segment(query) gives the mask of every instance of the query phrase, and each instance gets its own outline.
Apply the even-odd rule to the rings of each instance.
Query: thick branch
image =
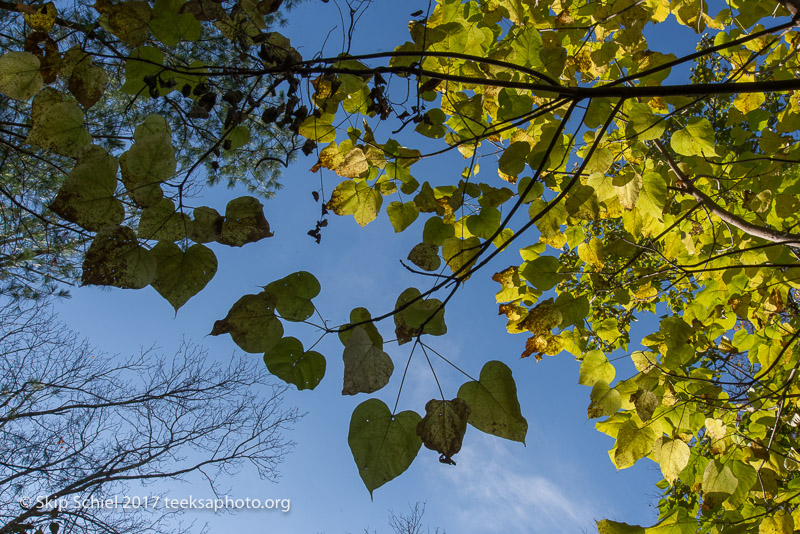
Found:
[[[789,233],[753,224],[726,210],[697,188],[680,168],[661,142],[656,140],[654,144],[666,160],[670,168],[677,176],[684,189],[711,212],[725,222],[749,235],[769,241],[794,247],[800,249],[800,234]]]

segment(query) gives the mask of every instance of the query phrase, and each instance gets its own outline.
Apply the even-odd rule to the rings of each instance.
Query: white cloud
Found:
[[[447,513],[457,525],[447,525],[457,532],[515,532],[537,534],[551,534],[589,532],[596,530],[594,518],[602,516],[595,505],[587,499],[574,480],[554,481],[535,473],[537,465],[532,465],[528,454],[519,455],[527,458],[518,458],[512,450],[521,444],[503,443],[497,438],[478,436],[470,431],[469,442],[455,459],[459,462],[458,467],[448,471],[448,490],[456,493],[447,500],[453,506],[458,508]]]

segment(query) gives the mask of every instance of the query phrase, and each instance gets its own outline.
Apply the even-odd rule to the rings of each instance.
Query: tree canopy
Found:
[[[320,242],[327,215],[352,216],[361,227],[385,215],[396,232],[412,232],[420,238],[405,258],[420,287],[400,288],[393,310],[353,309],[348,316],[316,321],[313,299],[324,290],[311,272],[275,273],[260,293],[234,297],[229,313],[209,327],[213,335],[227,334],[246,352],[263,354],[269,372],[300,389],[313,389],[324,378],[326,357],[298,338],[284,336],[283,322],[308,322],[309,336],[337,333],[343,345],[343,395],[371,394],[403,376],[383,345],[408,343],[408,357],[441,358],[429,337],[446,335],[446,306],[457,291],[468,291],[470,277],[491,275],[498,284],[496,303],[510,333],[526,335],[522,357],[573,356],[581,361],[578,381],[589,388],[587,415],[615,441],[609,457],[619,470],[651,458],[662,470],[659,524],[646,528],[605,520],[598,523],[600,533],[791,532],[800,524],[800,457],[794,447],[798,424],[798,306],[800,175],[798,18],[795,3],[739,0],[717,5],[695,0],[617,0],[613,1],[441,0],[412,15],[409,40],[384,53],[304,58],[285,37],[268,26],[281,0],[102,1],[61,14],[55,5],[0,4],[17,34],[4,38],[0,66],[4,158],[3,180],[18,189],[29,165],[52,180],[34,208],[19,208],[53,228],[70,228],[88,245],[81,266],[81,283],[136,289],[151,285],[178,310],[212,278],[218,265],[210,244],[241,246],[273,236],[258,199],[248,195],[219,207],[191,205],[191,184],[230,165],[229,179],[260,183],[243,170],[284,163],[301,151],[333,188],[314,190],[324,215],[309,235]],[[527,431],[510,366],[500,361],[476,361],[463,371],[466,382],[456,391],[435,391],[427,405],[401,412],[372,397],[357,406],[350,421],[349,442],[359,473],[370,492],[404,472],[424,445],[451,464],[468,427],[523,443]],[[455,151],[464,157],[464,166],[435,181],[414,178],[418,162]],[[652,29],[684,26],[698,35],[696,52],[678,57]],[[652,313],[660,317],[640,339],[632,323]],[[23,194],[5,185],[1,193],[17,207]],[[520,252],[514,264],[496,264],[512,247]]]

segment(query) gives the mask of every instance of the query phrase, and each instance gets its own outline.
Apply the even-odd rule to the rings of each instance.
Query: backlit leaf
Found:
[[[208,248],[200,244],[193,245],[184,251],[176,244],[168,241],[161,241],[154,246],[151,252],[157,263],[157,267],[155,277],[151,284],[156,291],[161,295],[177,310],[182,306],[193,296],[203,289],[213,277],[217,270],[217,259],[213,252]]]
[[[418,436],[416,430],[421,417],[413,411],[406,411],[393,415],[385,403],[377,399],[368,399],[355,408],[351,418],[348,436],[348,443],[362,480],[371,494],[374,490],[403,473],[414,460],[422,444],[422,440]]]
[[[264,354],[264,360],[269,372],[286,382],[297,386],[298,390],[313,389],[317,386],[324,376],[326,368],[326,359],[316,351],[305,351],[300,341],[293,337],[284,337]]]
[[[210,334],[216,336],[229,333],[236,344],[243,350],[250,353],[264,353],[271,349],[283,336],[283,326],[275,314],[275,296],[263,292],[243,296],[233,305],[224,319],[216,321]]]
[[[344,365],[344,383],[342,395],[354,395],[360,393],[372,393],[384,387],[388,382],[394,370],[394,366],[390,356],[375,344],[363,327],[356,327],[347,339],[343,353]]]
[[[457,397],[448,401],[433,399],[427,402],[425,408],[426,414],[417,426],[417,434],[427,448],[437,451],[446,459],[450,459],[460,451],[468,420],[471,412],[470,407],[464,400]]]
[[[526,419],[522,416],[517,395],[517,389],[511,371],[504,363],[497,361],[489,361],[483,367],[478,381],[471,381],[464,384],[458,390],[457,397],[463,399],[471,407],[468,422],[481,431],[511,440],[525,442],[528,425]]]
[[[140,245],[133,230],[124,226],[101,230],[95,237],[86,253],[83,265],[82,283],[86,285],[100,285],[113,286],[128,289],[142,289],[152,282],[155,277],[157,268],[157,261],[150,251]]]
[[[30,52],[11,51],[0,56],[0,92],[16,100],[29,100],[43,87],[44,83],[40,70],[40,59]]]

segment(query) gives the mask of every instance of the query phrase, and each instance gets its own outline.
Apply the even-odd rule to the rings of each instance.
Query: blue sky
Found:
[[[446,309],[448,334],[428,342],[475,377],[484,361],[497,358],[510,366],[517,382],[522,409],[529,422],[527,446],[487,436],[469,427],[455,467],[438,463],[438,454],[423,448],[408,472],[369,495],[361,481],[346,442],[350,413],[367,396],[342,397],[342,344],[332,335],[315,348],[327,357],[327,376],[315,391],[290,391],[284,401],[307,413],[289,436],[298,446],[281,467],[282,478],[278,484],[265,483],[246,471],[227,482],[232,498],[291,498],[291,512],[242,511],[217,516],[209,512],[186,512],[185,519],[210,523],[211,532],[241,531],[319,533],[391,532],[386,521],[387,510],[406,512],[410,503],[426,502],[426,522],[452,533],[520,532],[547,533],[594,532],[594,519],[608,518],[647,525],[655,522],[657,468],[649,459],[618,473],[606,454],[613,441],[597,431],[586,417],[589,388],[577,385],[578,363],[567,353],[538,362],[532,359],[519,360],[526,338],[508,335],[494,300],[496,285],[488,277],[520,259],[512,249],[467,283]],[[319,207],[309,192],[318,187],[320,175],[309,173],[313,158],[300,159],[281,178],[285,187],[274,200],[265,201],[265,212],[276,237],[237,249],[214,245],[221,266],[214,280],[175,315],[170,305],[151,288],[139,291],[92,288],[73,289],[73,297],[57,305],[63,321],[105,351],[122,354],[153,345],[170,354],[184,336],[204,346],[212,358],[229,359],[237,349],[228,336],[216,338],[205,335],[241,295],[258,292],[267,283],[300,269],[314,273],[322,284],[322,293],[315,301],[322,315],[334,324],[344,322],[351,308],[364,305],[375,315],[391,309],[399,292],[412,285],[424,289],[426,281],[407,273],[398,262],[420,238],[424,219],[420,218],[408,231],[396,236],[384,215],[362,230],[351,218],[331,215],[319,246],[306,234],[318,219]],[[409,13],[426,7],[427,2],[377,2],[360,21],[353,52],[388,50],[406,40]],[[313,0],[292,13],[285,32],[305,57],[313,55],[339,17],[335,4]],[[439,394],[424,359],[415,356],[400,401],[400,408],[423,412],[424,403]],[[415,174],[419,180],[456,182],[465,163],[457,156],[422,165]],[[433,362],[448,399],[466,379],[443,362]],[[217,189],[198,202],[223,210],[226,202],[243,192]],[[200,482],[168,488],[170,498],[209,496]],[[410,345],[386,345],[397,369],[406,362]],[[318,337],[311,328],[292,327],[286,333],[301,338],[307,346]],[[400,380],[396,378],[377,395],[392,407]],[[337,53],[340,29],[331,33],[325,54]],[[477,179],[497,184],[497,175],[488,164]],[[695,36],[677,41],[685,48],[675,53],[693,51]],[[324,177],[327,195],[339,181],[331,172]],[[393,324],[380,324],[385,339],[392,339]],[[625,364],[619,364],[618,378],[625,373]]]

